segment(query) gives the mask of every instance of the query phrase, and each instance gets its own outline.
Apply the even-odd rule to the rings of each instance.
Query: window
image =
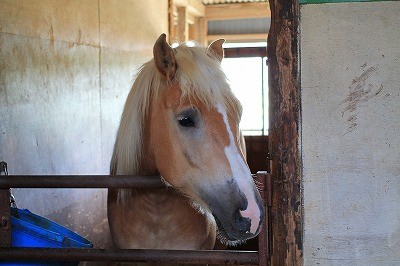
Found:
[[[222,67],[226,74],[233,92],[243,105],[243,113],[240,125],[244,135],[268,135],[268,129],[268,72],[266,64],[266,46],[263,47],[257,47],[257,49],[243,48],[225,48],[225,53],[226,57],[222,62]]]

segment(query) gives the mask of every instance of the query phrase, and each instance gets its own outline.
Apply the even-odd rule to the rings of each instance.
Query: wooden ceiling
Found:
[[[264,0],[254,0],[252,1],[240,0],[169,0],[170,32],[170,42],[179,42],[191,40],[206,44],[215,39],[224,38],[231,42],[246,41],[244,42],[259,41],[265,41],[268,35],[270,16],[271,18],[269,3]]]

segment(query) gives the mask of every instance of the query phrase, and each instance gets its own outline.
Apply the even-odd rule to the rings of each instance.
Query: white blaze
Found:
[[[227,113],[225,109],[221,104],[217,104],[217,108],[218,112],[222,114],[230,140],[229,146],[225,147],[225,153],[227,157],[231,167],[233,177],[237,184],[240,190],[245,196],[247,200],[248,204],[247,209],[243,211],[239,211],[242,217],[249,218],[251,222],[250,232],[254,234],[259,226],[260,220],[260,210],[256,201],[255,194],[253,188],[253,182],[250,171],[245,162],[239,151],[235,140],[229,124]]]

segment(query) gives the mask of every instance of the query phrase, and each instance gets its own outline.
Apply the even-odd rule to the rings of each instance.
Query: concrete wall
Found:
[[[62,0],[58,1],[40,0],[25,1],[21,0],[0,0],[0,159],[8,163],[10,174],[107,174],[115,135],[123,105],[137,67],[152,57],[152,48],[155,41],[160,34],[168,31],[168,1],[164,0],[141,1],[137,0],[126,1],[118,0]],[[92,240],[96,246],[105,247],[109,240],[106,213],[106,190],[88,190],[80,189],[70,190],[22,189],[13,191],[19,208],[27,208],[36,213],[52,219],[65,225]]]
[[[301,43],[300,59],[301,63],[302,133],[303,184],[304,190],[304,265],[400,265],[400,85],[400,2],[389,2],[324,4],[306,5],[301,7],[300,37]]]

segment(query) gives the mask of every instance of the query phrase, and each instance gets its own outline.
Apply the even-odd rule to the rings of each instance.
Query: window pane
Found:
[[[222,66],[226,74],[233,92],[243,105],[243,114],[240,126],[245,135],[263,135],[266,125],[264,115],[263,104],[265,107],[266,101],[263,102],[263,76],[263,68],[265,73],[265,60],[260,57],[251,57],[247,58],[225,58],[222,62]]]

